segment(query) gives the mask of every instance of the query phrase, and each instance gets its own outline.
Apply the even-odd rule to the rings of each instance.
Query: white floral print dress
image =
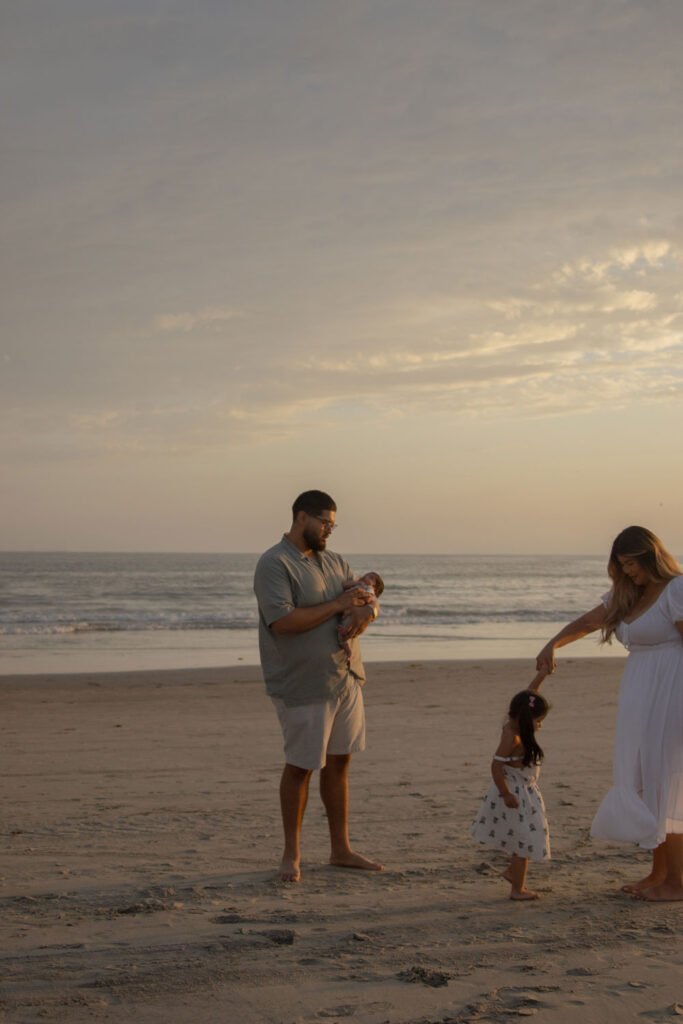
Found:
[[[519,804],[517,808],[507,807],[498,791],[496,784],[492,781],[487,794],[469,830],[470,834],[480,843],[512,855],[533,860],[544,860],[550,858],[549,834],[543,797],[538,786],[539,766],[515,767],[505,763],[504,774],[510,791],[517,797]],[[496,760],[507,761],[520,759],[496,757]]]

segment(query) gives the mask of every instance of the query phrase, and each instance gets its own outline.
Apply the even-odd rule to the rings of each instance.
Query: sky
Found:
[[[3,0],[0,76],[3,97],[1,424],[2,548],[12,550],[261,551],[289,527],[291,502],[303,489],[323,488],[338,504],[335,547],[346,552],[606,553],[614,534],[633,522],[650,527],[674,553],[683,554],[683,209],[682,200],[683,4],[675,0],[226,0]]]

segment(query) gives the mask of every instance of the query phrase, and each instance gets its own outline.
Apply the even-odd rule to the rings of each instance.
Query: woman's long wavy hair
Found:
[[[639,526],[630,526],[622,531],[614,540],[608,563],[608,573],[613,583],[607,607],[607,616],[602,628],[603,642],[609,642],[619,622],[626,618],[641,596],[644,588],[636,584],[624,572],[619,561],[619,556],[633,558],[648,574],[652,580],[666,582],[683,573],[675,558],[667,551],[659,538],[646,528]]]
[[[534,691],[524,690],[515,695],[511,701],[508,712],[510,719],[514,719],[517,723],[519,734],[524,750],[522,761],[524,766],[540,764],[544,755],[542,750],[535,737],[534,720],[541,719],[546,716],[550,708],[549,702],[539,693]]]

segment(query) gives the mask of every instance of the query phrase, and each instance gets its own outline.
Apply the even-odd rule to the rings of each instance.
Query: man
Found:
[[[352,851],[348,841],[348,770],[352,753],[365,748],[365,723],[361,686],[365,678],[357,637],[377,615],[368,594],[357,588],[343,588],[344,583],[354,578],[344,558],[326,550],[327,539],[335,527],[336,505],[330,496],[317,490],[304,492],[294,501],[292,526],[279,543],[262,554],[255,571],[254,586],[259,608],[259,646],[266,688],[275,705],[283,733],[286,763],[279,786],[285,845],[278,876],[286,882],[300,881],[300,834],[312,771],[320,768],[320,792],[329,823],[331,846],[331,865],[381,871],[383,866]],[[340,646],[337,627],[340,614],[351,616],[344,634],[352,649],[350,661]]]

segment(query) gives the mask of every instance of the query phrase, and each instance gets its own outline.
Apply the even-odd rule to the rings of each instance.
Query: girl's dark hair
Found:
[[[520,738],[524,749],[524,755],[522,759],[524,766],[536,765],[542,761],[544,754],[535,737],[534,721],[545,717],[550,708],[548,701],[538,692],[525,690],[516,694],[511,700],[508,713],[510,718],[515,720],[518,724]]]

